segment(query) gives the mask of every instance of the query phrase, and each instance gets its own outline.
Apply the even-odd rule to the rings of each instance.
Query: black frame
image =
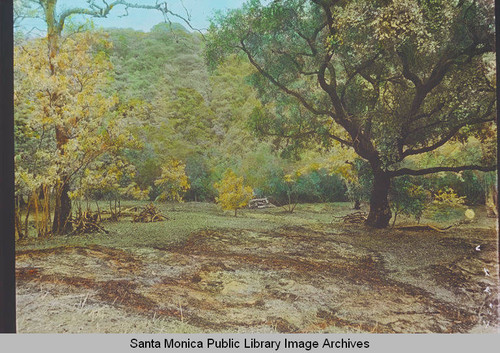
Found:
[[[14,212],[14,146],[13,101],[13,0],[0,0],[0,333],[16,333],[15,262]]]

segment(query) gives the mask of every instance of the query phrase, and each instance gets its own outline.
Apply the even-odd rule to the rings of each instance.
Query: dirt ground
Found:
[[[17,251],[18,332],[133,332],[153,333],[162,332],[232,332],[273,333],[362,332],[385,333],[467,333],[498,332],[499,293],[498,288],[497,234],[493,228],[455,227],[444,233],[429,231],[373,230],[361,225],[319,222],[301,226],[283,226],[270,230],[240,229],[206,229],[192,232],[185,241],[173,245],[136,247],[123,249],[100,245],[60,245],[43,249],[22,249]]]

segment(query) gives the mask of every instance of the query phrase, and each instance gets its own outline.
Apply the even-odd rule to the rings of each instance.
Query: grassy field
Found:
[[[373,230],[361,224],[345,224],[338,218],[352,212],[351,204],[343,203],[298,205],[293,215],[280,208],[260,210],[241,210],[236,217],[212,204],[199,203],[157,204],[169,219],[163,222],[133,223],[126,217],[117,222],[102,222],[108,233],[54,237],[46,239],[31,239],[17,243],[18,311],[18,332],[429,332],[496,332],[498,328],[498,255],[495,219],[487,218],[482,208],[475,208],[476,218],[471,224],[455,226],[443,233],[430,230],[410,231],[397,229]],[[146,205],[139,202],[122,203],[122,208]],[[414,222],[401,218],[397,225]],[[420,223],[432,223],[427,218]]]

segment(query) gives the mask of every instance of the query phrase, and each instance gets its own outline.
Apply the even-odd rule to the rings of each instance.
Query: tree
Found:
[[[245,54],[258,72],[253,81],[268,104],[269,113],[263,116],[263,121],[280,120],[287,124],[268,124],[271,134],[285,135],[297,141],[316,137],[326,145],[334,141],[351,148],[369,163],[373,176],[368,225],[381,228],[386,227],[391,217],[388,195],[391,180],[402,175],[424,175],[438,172],[471,170],[488,171],[497,169],[495,160],[487,157],[475,164],[422,167],[408,167],[408,160],[437,149],[454,139],[465,138],[474,134],[495,140],[495,51],[493,1],[421,1],[397,0],[391,1],[289,0],[273,1],[263,5],[257,0],[250,0],[243,8],[219,14],[213,19],[207,38],[207,58],[215,67],[225,55],[236,52]],[[290,110],[297,102],[303,108]]]
[[[169,200],[181,202],[183,195],[190,187],[188,179],[185,173],[185,165],[180,160],[172,159],[163,166],[161,176],[155,181],[155,185],[160,187],[161,193],[156,199],[161,201]]]
[[[243,177],[237,177],[235,173],[229,169],[224,173],[223,179],[214,185],[220,195],[215,199],[221,206],[223,210],[235,210],[235,218],[237,215],[237,211],[238,209],[246,206],[253,196],[253,192],[252,188],[248,186],[244,186]]]
[[[127,10],[131,8],[138,8],[159,10],[166,16],[170,15],[181,19],[188,23],[183,17],[169,10],[166,2],[157,2],[153,5],[137,4],[122,0],[116,0],[111,2],[92,0],[87,0],[87,7],[73,7],[58,9],[58,0],[24,0],[15,2],[17,6],[15,13],[17,19],[23,18],[23,13],[27,16],[41,16],[46,23],[46,49],[42,51],[46,56],[45,64],[48,71],[48,83],[52,77],[56,77],[65,69],[60,60],[62,38],[66,23],[71,16],[80,15],[95,17],[106,17],[112,9],[121,6]],[[68,174],[61,174],[58,179],[53,226],[54,233],[61,234],[69,231],[71,225],[68,221],[71,213],[71,201],[68,195],[69,191]],[[71,137],[71,133],[64,117],[65,106],[60,106],[58,110],[50,110],[51,116],[47,115],[46,119],[53,119],[55,127],[55,139],[59,154],[63,155],[67,144]],[[51,100],[58,95],[52,95]],[[77,115],[74,120],[79,120]]]
[[[67,37],[60,47],[57,62],[58,70],[53,74],[48,67],[48,59],[45,52],[46,40],[41,38],[29,40],[15,48],[15,103],[16,139],[16,175],[18,179],[16,192],[19,199],[24,198],[29,205],[32,200],[35,206],[41,198],[46,203],[43,214],[45,220],[50,219],[49,198],[53,195],[55,199],[53,226],[43,225],[43,234],[66,232],[70,230],[69,213],[64,217],[71,209],[70,191],[72,186],[76,187],[75,194],[84,194],[88,188],[74,185],[74,180],[84,180],[89,171],[97,169],[97,162],[104,157],[108,157],[106,163],[102,163],[99,172],[112,168],[119,159],[119,152],[124,148],[137,148],[138,146],[132,135],[124,127],[124,117],[116,110],[117,100],[114,95],[108,95],[105,91],[110,79],[109,72],[113,69],[103,50],[109,43],[98,33],[87,31]],[[65,133],[64,143],[56,138],[58,129],[64,129]]]

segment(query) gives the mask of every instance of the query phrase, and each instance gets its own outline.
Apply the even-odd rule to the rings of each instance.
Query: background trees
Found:
[[[441,171],[494,170],[496,166],[486,154],[473,163],[442,165],[421,168],[414,157],[434,151],[452,140],[481,131],[485,141],[495,130],[495,84],[491,69],[494,46],[493,2],[460,2],[363,1],[283,0],[263,5],[258,1],[249,1],[243,8],[219,15],[213,21],[208,40],[207,56],[215,66],[228,53],[243,52],[259,73],[254,82],[259,88],[275,101],[264,121],[271,127],[277,125],[266,121],[281,121],[278,133],[296,139],[316,135],[327,144],[333,140],[351,148],[370,165],[374,177],[367,224],[377,227],[387,227],[391,214],[388,201],[388,193],[391,179],[403,175],[424,175]],[[287,110],[290,100],[300,103],[303,109]],[[412,167],[408,167],[407,160],[412,160]]]

